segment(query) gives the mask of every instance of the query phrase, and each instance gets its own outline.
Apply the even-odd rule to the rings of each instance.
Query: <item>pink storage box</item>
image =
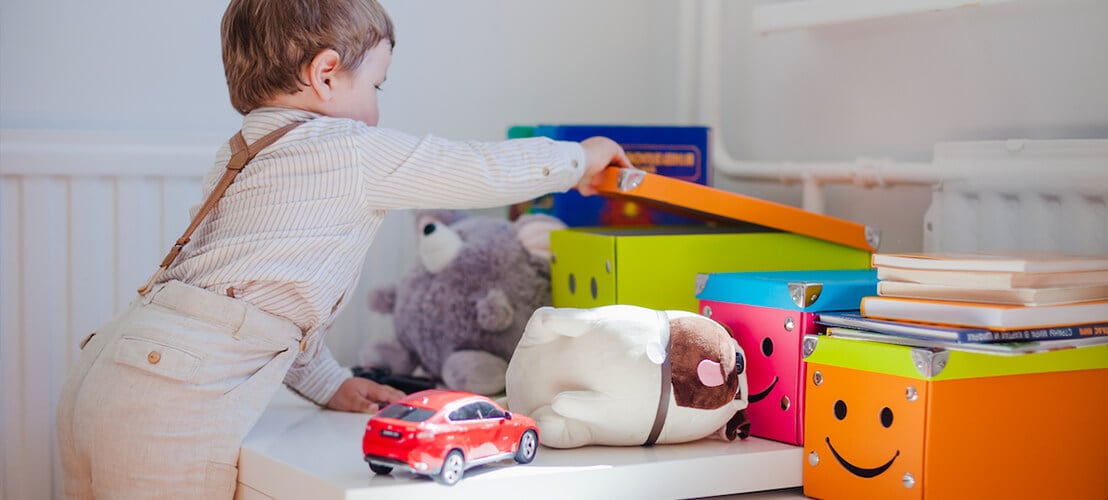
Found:
[[[701,275],[697,287],[700,312],[728,326],[746,354],[749,395],[748,415],[751,420],[751,435],[798,445],[803,444],[805,366],[801,350],[803,335],[817,332],[816,318],[821,311],[857,311],[862,297],[876,294],[876,272],[870,269],[860,270],[823,270],[717,273]]]

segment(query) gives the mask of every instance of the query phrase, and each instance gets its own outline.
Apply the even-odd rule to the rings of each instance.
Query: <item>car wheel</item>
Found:
[[[514,458],[517,463],[524,464],[530,463],[536,455],[538,442],[536,433],[532,430],[528,429],[523,434],[520,439],[518,450]]]
[[[369,469],[376,474],[382,475],[386,475],[390,474],[393,468],[391,466],[377,465],[379,464],[369,463]]]
[[[439,474],[434,476],[435,480],[442,484],[451,486],[455,484],[462,478],[465,468],[465,461],[461,451],[457,450],[453,450],[448,454],[443,463],[442,469]]]

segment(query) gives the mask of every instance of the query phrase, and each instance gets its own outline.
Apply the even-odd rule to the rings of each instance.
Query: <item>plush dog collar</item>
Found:
[[[664,351],[664,359],[660,365],[661,375],[661,385],[659,393],[659,400],[654,421],[649,436],[642,446],[652,446],[660,435],[666,419],[672,388],[672,376],[670,354],[670,331],[668,315],[662,311],[658,311],[662,329],[660,338]]]

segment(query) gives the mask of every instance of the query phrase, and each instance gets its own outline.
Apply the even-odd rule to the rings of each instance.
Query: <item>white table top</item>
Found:
[[[534,462],[521,466],[510,460],[467,470],[460,483],[452,487],[440,485],[426,477],[397,471],[380,477],[370,471],[361,454],[361,441],[368,415],[323,410],[282,388],[244,442],[240,456],[239,489],[235,497],[241,500],[260,498],[318,499],[398,499],[441,498],[445,495],[462,498],[509,498],[515,494],[527,499],[552,498],[691,498],[800,487],[801,481],[803,448],[756,438],[730,443],[709,439],[684,444],[643,447],[586,447],[564,451],[540,446]],[[772,494],[772,498],[802,497],[797,489]]]

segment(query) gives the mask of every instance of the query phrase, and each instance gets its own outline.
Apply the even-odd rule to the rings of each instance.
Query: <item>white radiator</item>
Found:
[[[935,146],[934,168],[963,178],[940,182],[933,192],[932,203],[924,219],[924,250],[961,252],[1015,249],[1108,254],[1108,140],[1078,140],[1032,141],[1002,141],[946,143]]]

